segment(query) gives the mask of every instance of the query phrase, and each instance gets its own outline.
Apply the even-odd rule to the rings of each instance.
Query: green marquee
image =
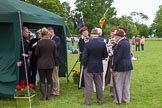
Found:
[[[60,71],[59,73],[60,77],[65,77],[67,72],[67,56],[65,32],[65,22],[63,18],[55,14],[43,9],[27,3],[17,0],[0,0],[0,97],[13,97],[15,90],[15,86],[18,84],[19,78],[18,79],[19,73],[19,69],[16,64],[20,57],[20,50],[21,30],[22,26],[26,26],[30,29],[37,29],[41,27],[45,27],[52,26],[55,30],[55,34],[59,36],[61,40],[61,45],[60,56],[61,60]]]

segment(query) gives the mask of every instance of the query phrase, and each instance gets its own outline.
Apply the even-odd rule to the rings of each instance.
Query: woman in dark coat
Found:
[[[35,52],[36,56],[38,57],[37,60],[37,66],[39,73],[40,80],[40,84],[41,96],[42,94],[41,100],[47,100],[45,99],[49,100],[50,98],[51,89],[52,83],[52,74],[53,68],[55,64],[56,50],[56,46],[55,42],[50,39],[47,34],[48,34],[48,30],[46,28],[42,28],[41,33],[42,31],[42,40],[39,40],[36,47]],[[47,80],[47,85],[45,81],[45,80]],[[47,92],[46,89],[46,84],[47,86]]]

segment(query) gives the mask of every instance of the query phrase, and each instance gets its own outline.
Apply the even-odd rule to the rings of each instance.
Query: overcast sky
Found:
[[[149,20],[145,22],[144,23],[148,25],[151,25],[149,24],[153,23],[153,21],[155,17],[156,12],[159,10],[159,6],[162,5],[162,0],[114,0],[113,7],[115,7],[117,11],[117,16],[120,17],[122,15],[130,15],[131,12],[141,12],[149,17]],[[70,5],[73,9],[75,6],[74,4],[75,0],[60,0],[61,2],[65,1],[71,4]]]

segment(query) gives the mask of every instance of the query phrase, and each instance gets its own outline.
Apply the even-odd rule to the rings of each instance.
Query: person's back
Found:
[[[114,49],[114,55],[113,64],[110,69],[111,74],[112,72],[112,77],[115,83],[114,84],[114,91],[119,91],[114,93],[119,95],[117,96],[115,95],[113,103],[116,104],[121,104],[122,102],[129,103],[130,101],[130,79],[131,71],[133,68],[133,66],[130,57],[130,45],[128,41],[125,37],[125,33],[121,30],[117,30],[115,34],[115,40],[117,44]]]
[[[126,39],[122,39],[117,45],[114,49],[114,60],[113,64],[114,66],[114,70],[119,72],[123,72],[127,71],[132,70],[133,66],[132,68],[132,65],[130,57],[131,52],[130,51],[130,46],[127,40]]]
[[[42,40],[39,40],[36,47],[35,51],[35,55],[36,55],[38,59],[37,60],[37,66],[39,74],[40,80],[40,86],[41,96],[41,100],[49,100],[51,98],[52,78],[53,67],[55,66],[56,54],[56,45],[54,41],[49,38],[48,32],[47,28],[43,27],[41,30],[42,38]],[[47,84],[46,82],[47,80]]]
[[[93,39],[89,41],[90,42],[86,44],[87,49],[89,54],[87,64],[87,65],[91,66],[87,69],[92,72],[93,69],[93,72],[103,72],[103,67],[102,60],[106,58],[107,57],[107,53],[106,44],[98,39]]]
[[[55,58],[56,54],[55,56],[56,51],[54,50],[56,50],[56,46],[55,42],[50,39],[43,39],[39,41],[38,42],[37,46],[39,49],[39,53],[37,50],[36,53],[37,57],[38,55],[38,59],[37,63],[38,69],[44,69],[53,68],[54,66],[55,60],[54,62]]]
[[[96,88],[96,95],[98,104],[103,104],[103,72],[103,67],[102,60],[106,58],[108,55],[106,47],[106,44],[102,41],[99,40],[98,36],[98,31],[96,29],[92,29],[91,34],[91,38],[93,39],[89,39],[89,42],[85,44],[84,51],[83,49],[82,61],[85,69],[84,73],[85,83],[85,100],[84,104],[88,105],[92,103],[91,102],[92,82],[94,81]]]
[[[136,51],[140,51],[140,38],[137,36],[135,39],[136,47]]]
[[[101,42],[99,38],[97,39],[93,39],[88,42],[90,43],[87,43],[87,45],[89,52],[89,63],[102,62],[102,60],[105,55],[104,56],[105,52],[104,52],[106,49],[105,50],[106,46],[105,48],[106,44],[102,41]]]
[[[135,39],[136,45],[139,45],[140,43],[140,38],[137,36]]]

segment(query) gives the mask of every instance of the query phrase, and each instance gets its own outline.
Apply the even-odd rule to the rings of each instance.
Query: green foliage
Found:
[[[103,29],[104,32],[105,30],[105,34],[108,34],[110,30],[110,28],[108,31],[106,27],[105,29],[105,25],[109,24],[111,18],[115,15],[116,15],[115,8],[113,7],[111,7],[113,0],[76,0],[75,4],[76,4],[75,16],[78,20],[80,16],[80,12],[84,13],[83,14],[85,25],[88,26],[89,31],[90,30],[95,27],[98,27],[99,20],[102,18],[107,8],[109,7],[108,11],[106,15],[106,19]]]
[[[65,16],[65,17],[67,20],[71,12],[70,9],[71,9],[69,5],[69,3],[65,2],[63,2],[62,5]]]
[[[141,24],[139,26],[139,35],[141,36],[145,36],[147,38],[149,33],[149,29],[147,25]]]
[[[104,37],[107,38],[109,37],[109,33],[111,29],[118,29],[118,27],[124,27],[128,29],[127,36],[129,38],[130,38],[134,35],[143,35],[148,36],[149,34],[152,35],[153,33],[159,36],[162,36],[162,35],[159,35],[162,33],[161,28],[162,23],[154,24],[151,28],[145,27],[147,26],[141,23],[145,20],[148,20],[148,16],[140,12],[132,12],[130,16],[124,16],[117,18],[116,17],[116,11],[115,7],[112,7],[112,2],[113,4],[114,0],[76,0],[75,5],[76,3],[76,8],[75,10],[71,10],[69,3],[66,2],[60,3],[60,0],[21,0],[24,1],[45,9],[61,16],[65,18],[66,22],[67,29],[66,30],[67,36],[77,36],[79,35],[77,31],[77,30],[74,29],[73,24],[73,17],[75,17],[79,24],[79,19],[81,15],[81,11],[83,13],[83,17],[85,24],[88,27],[89,33],[93,27],[98,27],[99,21],[103,16],[107,8],[109,7],[109,8],[106,14],[106,20],[104,25],[102,29],[103,31]],[[158,18],[157,21],[158,22],[162,21],[160,19],[162,18]],[[154,30],[155,32],[155,33],[153,32]]]
[[[136,24],[140,24],[144,21],[142,20],[148,20],[149,19],[148,16],[140,12],[131,12],[131,15],[134,20]]]
[[[21,90],[16,92],[15,96],[18,97],[28,97],[28,90],[26,88],[22,88]],[[30,95],[33,96],[31,95],[35,94],[35,91],[31,88],[29,88]]]
[[[16,90],[15,97],[28,97],[29,96],[28,93],[30,93],[30,97],[31,96],[35,94],[35,90],[34,89],[33,90],[34,86],[33,84],[28,84],[30,85],[22,87],[19,85],[16,86]]]
[[[159,9],[156,14],[154,22],[151,26],[152,31],[152,35],[153,34],[158,37],[162,37],[162,19],[161,21],[162,17],[162,5],[158,7],[160,8]]]
[[[35,5],[42,8],[54,13],[60,15],[61,16],[65,16],[62,5],[61,4],[59,0],[21,0],[31,4]]]

